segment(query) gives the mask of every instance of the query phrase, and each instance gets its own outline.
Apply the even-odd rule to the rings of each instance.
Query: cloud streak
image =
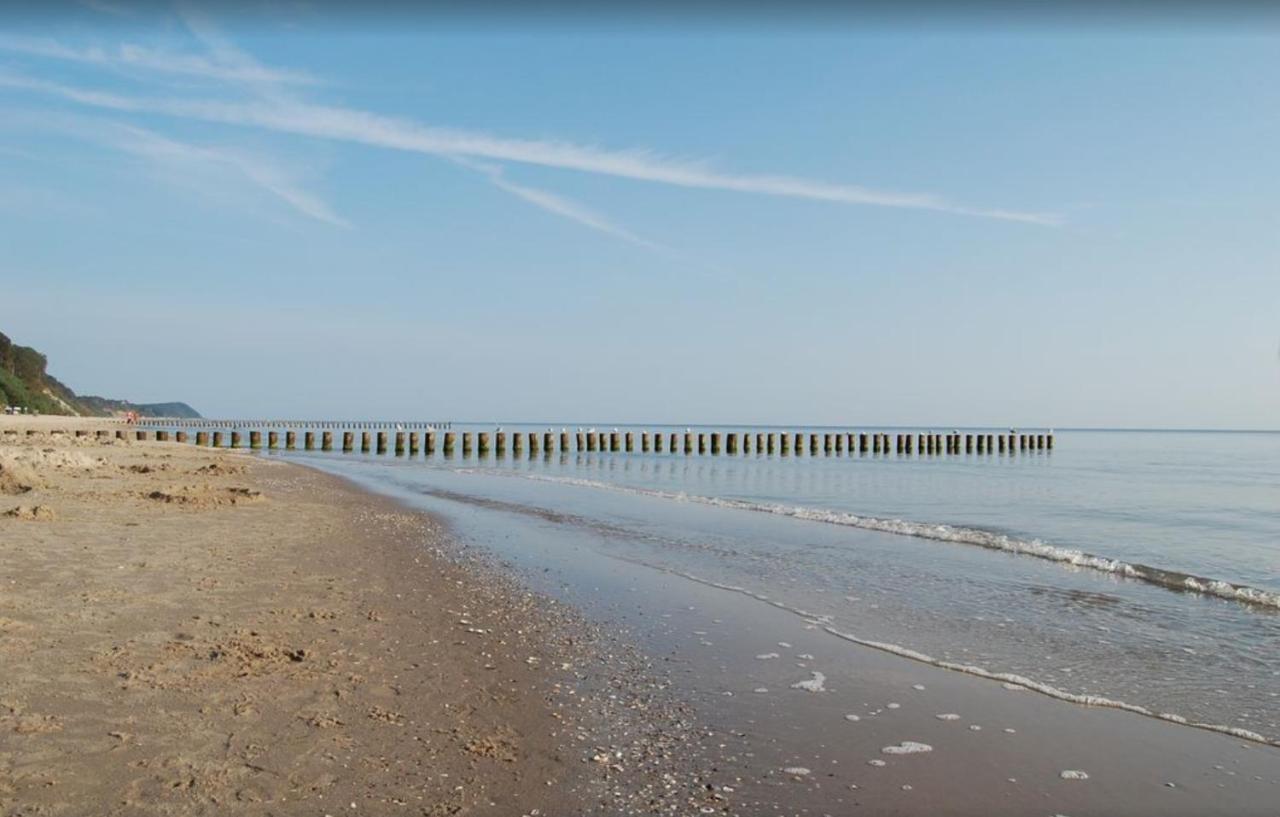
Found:
[[[126,125],[117,125],[114,136],[102,139],[116,148],[155,162],[184,164],[191,163],[211,165],[231,168],[253,184],[286,203],[297,211],[313,219],[336,226],[348,228],[352,225],[333,212],[323,200],[301,188],[288,172],[275,163],[240,151],[226,148],[200,146],[174,140],[144,129]]]
[[[472,161],[459,157],[454,157],[454,161],[487,177],[494,186],[546,211],[568,219],[605,234],[648,248],[660,249],[659,245],[641,238],[628,230],[615,224],[605,217],[578,203],[551,192],[514,183],[506,178],[504,170],[499,166]]]
[[[291,85],[308,85],[317,83],[316,79],[305,73],[269,68],[250,61],[227,61],[220,58],[212,60],[202,55],[160,51],[133,44],[122,44],[113,49],[97,47],[74,48],[50,39],[0,35],[0,51],[26,56],[95,66],[134,69],[221,81]]]
[[[0,74],[0,86],[40,92],[84,105],[125,112],[152,114],[239,126],[449,158],[459,157],[543,166],[687,188],[716,190],[836,203],[930,211],[1047,226],[1061,224],[1061,218],[1055,214],[965,206],[929,193],[903,193],[783,175],[734,174],[716,170],[704,164],[679,160],[648,151],[603,149],[569,142],[497,137],[484,133],[424,125],[356,109],[295,102],[227,102],[210,100],[129,96],[66,85],[13,74]]]

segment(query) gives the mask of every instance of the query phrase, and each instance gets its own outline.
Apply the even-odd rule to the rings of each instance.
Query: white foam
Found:
[[[1059,773],[1062,780],[1085,780],[1089,778],[1089,776],[1087,772],[1079,770],[1064,770]]]
[[[845,715],[844,718],[848,721],[853,722],[857,722],[861,720],[860,716],[851,713]]]
[[[873,759],[868,761],[868,765],[876,767],[883,767],[887,765],[885,761],[880,759]]]
[[[935,658],[925,653],[896,644],[867,639],[825,624],[821,630],[837,638],[944,669],[1002,682],[1006,688],[1032,691],[1061,700],[1083,705],[1116,709],[1154,718],[1162,717],[1139,705],[1095,695],[1072,693],[1015,673],[997,672],[980,667]],[[813,613],[771,599],[744,587],[713,581],[693,574],[627,557],[617,557],[649,568],[674,575],[711,587],[744,595],[806,619],[815,618]],[[1280,746],[1280,740],[1273,740],[1255,732],[1241,728],[1186,719],[1178,721],[1166,716],[1165,720],[1196,728],[1225,734],[1257,743]],[[830,616],[815,616],[819,619],[830,620]],[[780,641],[780,646],[791,646]]]
[[[932,752],[934,748],[930,745],[913,741],[904,741],[897,745],[883,747],[881,751],[885,754],[897,755],[923,753]]]
[[[784,773],[791,775],[801,777],[811,775],[811,770],[805,767],[794,766],[796,767],[788,767],[783,769]]]
[[[814,671],[811,679],[796,682],[791,685],[791,689],[798,689],[814,693],[825,692],[825,683],[826,677],[823,673]]]
[[[768,660],[775,659],[779,657],[779,653],[765,653],[754,656],[759,660]]]
[[[773,503],[765,503],[617,485],[588,479],[534,474],[519,474],[530,479],[756,512],[947,542],[965,544],[1039,558],[1075,567],[1093,569],[1155,584],[1171,589],[1209,595],[1267,607],[1280,608],[1280,594],[1218,579],[1195,576],[1151,566],[1127,562],[1093,554],[1077,549],[1051,545],[1037,538],[1023,539],[992,531],[941,524],[860,515],[848,512]]]
[[[960,719],[960,715],[953,713],[945,713],[943,714],[939,714],[935,716],[938,719],[944,721],[955,721]]]

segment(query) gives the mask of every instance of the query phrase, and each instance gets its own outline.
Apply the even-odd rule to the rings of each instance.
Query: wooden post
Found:
[[[448,431],[450,432],[445,432],[443,439],[443,454],[447,457],[452,457],[454,454],[456,439],[456,432]]]
[[[698,447],[698,455],[704,455],[707,451],[707,433],[698,433],[697,437]]]
[[[874,454],[878,454],[882,453],[882,434],[876,432],[872,437],[872,450]]]
[[[314,450],[315,444],[315,435],[313,431],[306,431],[304,434],[304,444],[305,450],[309,451]],[[233,439],[234,441],[234,434]]]
[[[528,435],[529,453],[531,457],[538,452],[538,435],[534,432],[529,432]]]
[[[825,455],[832,455],[834,448],[834,444],[831,433],[827,433],[823,435],[823,451]]]
[[[386,453],[387,449],[387,431],[378,431],[376,434],[376,453],[382,455]]]
[[[743,455],[748,455],[752,453],[752,435],[749,433],[742,433],[742,451]]]
[[[620,435],[617,431],[609,433],[609,450],[612,452],[620,452]]]
[[[214,431],[212,434],[212,447],[217,448],[222,447],[223,437],[223,432],[219,431]]]
[[[858,434],[858,441],[859,453],[865,455],[869,449],[869,443],[868,434],[864,432]]]
[[[1045,435],[1041,434],[1037,436],[1037,450],[1044,450],[1045,446]]]
[[[765,452],[765,440],[766,436],[765,433],[757,432],[755,436],[755,451],[757,454],[761,454]]]
[[[733,432],[726,433],[726,453],[730,455],[734,455],[738,454],[738,434]]]
[[[597,445],[597,434],[594,432],[588,432],[586,436],[587,450],[589,452],[595,452]]]
[[[196,445],[203,447],[208,445],[209,439],[209,432],[205,431],[198,431],[196,434]]]
[[[354,448],[354,433],[351,431],[344,431],[342,437],[342,453],[351,453]]]
[[[678,443],[679,437],[678,433],[672,432],[669,437],[669,444],[668,449],[671,454],[676,454],[678,451]]]
[[[230,447],[234,449],[242,447],[242,433],[233,429],[230,434]]]
[[[804,454],[804,437],[803,433],[794,433],[793,448],[795,455],[799,456]]]
[[[711,432],[710,437],[711,453],[714,455],[719,455],[721,451],[721,434],[718,432]]]
[[[625,433],[625,451],[628,453],[633,453],[634,449],[634,433],[629,431]]]
[[[836,433],[834,436],[834,449],[836,454],[839,455],[843,454],[844,450],[844,443],[845,435],[842,433]]]
[[[684,435],[683,445],[684,455],[690,455],[693,453],[695,441],[695,435],[687,431]]]
[[[396,431],[394,437],[394,452],[396,456],[403,456],[405,453],[406,447],[405,449],[406,441],[405,432],[401,431]]]
[[[580,452],[586,450],[586,436],[583,432],[579,431],[576,434],[576,450]]]
[[[472,454],[474,446],[473,433],[471,432],[462,432],[462,453],[463,457],[468,457]]]
[[[326,430],[321,433],[321,447],[322,451],[329,452],[333,450],[333,432]]]
[[[505,457],[506,453],[507,433],[502,431],[495,432],[495,447],[496,455],[499,459]]]
[[[915,438],[913,434],[908,433],[904,435],[905,437],[905,453],[909,455],[913,454],[913,442]]]
[[[490,434],[487,432],[479,432],[477,435],[477,442],[478,452],[481,457],[484,457],[488,455],[490,451]]]
[[[568,453],[570,449],[570,442],[569,433],[563,430],[560,434],[560,449],[561,453]]]
[[[181,443],[186,443],[188,438],[188,434],[185,430],[180,430],[175,433],[175,438],[176,442]]]
[[[664,435],[660,432],[655,432],[653,441],[654,445],[654,453],[663,453],[663,445]]]
[[[428,431],[424,433],[423,441],[424,451],[424,456],[430,456],[434,455],[436,447],[436,433],[433,431]]]
[[[524,435],[520,432],[512,432],[513,452],[513,456],[518,457],[522,454],[524,447]]]
[[[650,433],[646,431],[641,431],[641,453],[649,453],[651,448],[650,437]]]
[[[790,433],[784,432],[779,435],[780,439],[780,455],[785,456],[789,454],[791,437]]]
[[[1048,450],[1052,450],[1054,446],[1054,433],[1049,433],[1046,437],[1046,444]]]
[[[986,450],[985,445],[985,435],[979,434],[976,439],[977,449],[977,454],[984,454]]]
[[[1024,451],[1027,449],[1027,435],[1022,433],[1019,437],[1019,450]]]

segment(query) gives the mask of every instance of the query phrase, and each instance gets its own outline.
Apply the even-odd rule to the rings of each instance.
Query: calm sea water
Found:
[[[1024,677],[1071,695],[1095,696],[1280,740],[1280,433],[1058,431],[1055,451],[1006,456],[795,456],[572,453],[499,459],[351,455],[296,452],[288,455],[447,515],[463,537],[533,572],[558,567],[568,573],[588,554],[714,586],[808,615],[835,632],[928,655],[932,660]],[[536,551],[521,542],[532,524],[555,531]],[[546,426],[505,426],[508,431],[546,430]]]

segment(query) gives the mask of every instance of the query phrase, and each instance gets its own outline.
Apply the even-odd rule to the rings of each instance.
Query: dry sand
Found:
[[[688,714],[646,679],[643,659],[573,619],[571,614],[449,554],[439,523],[306,469],[246,455],[164,443],[135,443],[47,433],[58,428],[115,428],[114,424],[4,418],[0,443],[0,766],[0,815],[439,814],[693,813],[713,803],[689,757],[675,757],[680,746],[692,747]]]

